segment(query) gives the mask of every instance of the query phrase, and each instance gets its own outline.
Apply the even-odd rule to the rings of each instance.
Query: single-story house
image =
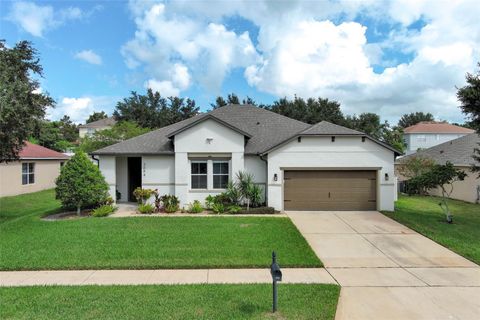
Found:
[[[475,163],[473,156],[475,148],[479,148],[480,138],[478,134],[474,133],[435,146],[427,149],[421,150],[414,154],[403,157],[397,159],[395,166],[397,172],[402,163],[412,157],[421,157],[433,159],[438,164],[444,164],[448,161],[458,168],[469,174],[463,181],[457,181],[453,183],[453,191],[450,197],[456,199],[474,203],[480,203],[480,184],[479,173],[475,173],[471,171],[472,164],[480,165],[480,163]],[[440,196],[442,190],[437,189],[430,190],[430,194]],[[399,181],[403,181],[407,179],[397,174]]]
[[[10,196],[39,191],[55,187],[55,179],[58,177],[62,164],[70,158],[66,155],[58,152],[29,142],[25,142],[25,147],[19,152],[19,160],[6,163],[2,162],[0,165],[0,197],[6,196]]]
[[[92,135],[94,132],[112,128],[116,123],[116,121],[113,117],[109,117],[92,122],[81,125],[78,126],[79,130],[79,138],[83,138],[88,135]]]
[[[136,187],[158,189],[159,193],[177,195],[183,207],[195,200],[203,202],[206,196],[223,192],[228,181],[234,179],[237,172],[243,170],[253,174],[255,183],[263,187],[265,203],[278,210],[393,210],[396,193],[394,170],[394,158],[400,153],[390,146],[363,133],[324,121],[311,125],[251,105],[229,105],[116,144],[93,152],[92,156],[99,160],[99,166],[110,187],[110,193],[113,198],[119,193],[118,201],[133,201],[132,192]]]

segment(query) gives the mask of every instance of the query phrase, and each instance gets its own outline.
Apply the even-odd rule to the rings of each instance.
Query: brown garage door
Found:
[[[376,171],[284,171],[284,210],[376,210]]]

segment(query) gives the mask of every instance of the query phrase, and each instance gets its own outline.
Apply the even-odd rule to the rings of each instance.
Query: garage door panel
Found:
[[[376,171],[346,171],[284,171],[284,210],[376,210]]]

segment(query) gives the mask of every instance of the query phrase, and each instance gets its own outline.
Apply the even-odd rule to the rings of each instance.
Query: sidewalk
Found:
[[[46,285],[121,285],[188,284],[219,284],[223,283],[234,284],[261,283],[271,283],[272,280],[269,269],[167,269],[163,270],[90,270],[26,271],[0,271],[0,286],[23,286]],[[283,278],[282,283],[319,283],[338,284],[324,268],[282,268]]]

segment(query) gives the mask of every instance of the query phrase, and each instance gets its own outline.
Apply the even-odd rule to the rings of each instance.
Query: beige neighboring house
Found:
[[[468,175],[464,181],[457,181],[453,183],[453,191],[450,198],[466,201],[473,203],[480,203],[480,180],[477,173],[473,173],[470,169],[475,162],[472,156],[475,148],[479,148],[480,138],[478,134],[473,133],[435,146],[424,150],[421,150],[414,154],[399,158],[395,163],[395,169],[399,182],[405,181],[405,178],[398,174],[398,169],[403,161],[411,157],[419,156],[433,159],[438,164],[444,164],[448,161],[456,167],[465,171]],[[440,189],[430,190],[431,195],[441,196]]]
[[[99,120],[79,126],[79,136],[80,138],[84,138],[85,136],[90,135],[97,131],[108,129],[112,128],[116,123],[116,120],[112,117],[111,117]]]
[[[25,146],[19,154],[20,160],[12,162],[0,164],[0,197],[9,196],[39,191],[55,187],[55,179],[58,177],[62,164],[70,158],[66,155],[58,152],[26,141]]]
[[[405,153],[408,155],[416,152],[422,149],[426,149],[461,137],[475,132],[474,130],[454,125],[444,122],[424,121],[404,129],[404,140],[406,145],[406,149]]]

